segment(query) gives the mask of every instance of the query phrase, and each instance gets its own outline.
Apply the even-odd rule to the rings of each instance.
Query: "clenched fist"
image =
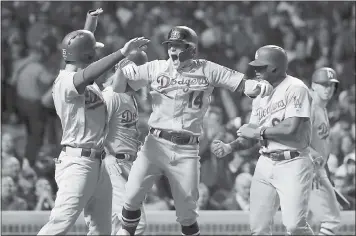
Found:
[[[212,144],[211,145],[211,150],[215,156],[216,155],[219,158],[221,158],[231,153],[232,151],[232,149],[230,145],[228,144],[226,144],[219,140],[213,140]]]

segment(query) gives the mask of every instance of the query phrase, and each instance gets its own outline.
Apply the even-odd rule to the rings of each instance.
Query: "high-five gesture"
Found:
[[[140,37],[132,39],[125,44],[123,48],[120,49],[122,54],[126,57],[127,56],[131,53],[135,53],[135,51],[139,51],[144,50],[148,47],[146,46],[150,41],[150,40],[143,37]]]
[[[103,9],[101,8],[99,8],[95,10],[89,12],[89,14],[93,16],[97,16],[101,14],[102,12],[103,14]]]

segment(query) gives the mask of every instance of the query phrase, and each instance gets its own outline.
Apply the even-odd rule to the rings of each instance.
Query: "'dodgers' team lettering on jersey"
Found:
[[[111,154],[124,153],[135,155],[137,153],[140,143],[138,140],[139,133],[137,128],[138,116],[138,111],[136,102],[134,97],[131,95],[123,93],[115,93],[110,85],[109,87],[105,88],[103,92],[103,96],[106,102],[108,108],[109,120],[109,132],[107,136],[105,145],[108,149]]]
[[[53,86],[53,94],[54,104],[58,115],[61,121],[63,132],[61,144],[68,146],[101,150],[103,147],[104,138],[108,131],[106,123],[107,117],[107,110],[100,90],[96,84],[87,86],[83,94],[78,93],[74,85],[73,80],[75,72],[70,72],[61,70]]]
[[[250,123],[257,124],[260,126],[268,127],[272,127],[284,120],[291,117],[310,117],[311,109],[311,98],[307,86],[300,80],[291,76],[287,76],[274,90],[271,95],[263,98],[259,96],[253,100],[252,111],[250,121]],[[291,145],[282,144],[272,140],[268,140],[267,145],[266,152],[271,152],[281,150],[296,150],[293,146],[293,142],[291,140]],[[310,141],[310,133],[300,130],[299,129],[297,134],[299,140],[308,140],[308,144]]]
[[[328,157],[329,157],[331,150],[331,144],[329,135],[330,129],[330,128],[327,111],[326,108],[324,108],[318,105],[313,102],[312,105],[312,135],[311,144],[310,146],[320,154],[323,158],[323,166],[326,162]]]
[[[150,117],[148,124],[152,127],[165,130],[179,132],[185,132],[189,134],[199,136],[202,131],[202,121],[210,103],[210,97],[214,87],[221,87],[235,91],[242,80],[243,74],[206,60],[195,60],[190,67],[188,72],[177,73],[173,68],[171,59],[167,60],[155,60],[138,67],[138,75],[134,78],[129,78],[129,83],[131,87],[141,87],[143,82],[150,84],[152,100],[152,104],[153,111]]]

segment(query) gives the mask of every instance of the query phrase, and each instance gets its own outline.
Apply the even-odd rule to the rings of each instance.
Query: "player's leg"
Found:
[[[320,178],[320,182],[319,189],[313,189],[310,198],[309,207],[312,214],[312,221],[320,224],[320,230],[319,235],[335,235],[337,228],[340,223],[340,209],[336,197],[335,193],[331,184],[327,176],[325,169],[319,170]]]
[[[159,162],[158,159],[162,157],[164,154],[151,135],[147,135],[145,142],[141,149],[138,153],[138,157],[134,162],[131,169],[128,179],[128,181],[125,186],[126,187],[125,200],[124,206],[122,212],[122,228],[119,230],[118,235],[126,233],[133,235],[140,221],[142,213],[140,209],[141,209],[143,201],[147,193],[152,187],[154,183],[158,176],[162,174],[160,167],[158,166]]]
[[[105,166],[104,162],[102,162],[100,168],[100,175],[96,182],[92,182],[93,186],[96,184],[95,192],[91,198],[88,202],[84,209],[84,218],[88,227],[88,235],[111,235],[111,226],[112,204],[112,186],[109,175]]]
[[[57,196],[55,201],[55,205],[51,212],[49,222],[43,226],[38,235],[63,235],[67,233],[74,224],[88,201],[94,193],[94,188],[93,183],[98,180],[99,170],[99,160],[93,160],[82,157],[75,157],[69,156],[62,152],[59,157],[56,166],[55,180],[58,186]]]
[[[272,229],[274,216],[278,209],[279,205],[279,200],[277,192],[275,188],[271,185],[270,180],[272,176],[272,164],[270,160],[263,156],[261,156],[258,161],[255,170],[251,185],[250,192],[250,212],[249,217],[251,233],[253,235],[272,235]]]
[[[197,221],[198,214],[197,211],[197,201],[199,197],[198,189],[200,172],[200,165],[198,153],[198,145],[181,145],[171,149],[168,145],[166,152],[171,156],[171,160],[167,158],[164,172],[170,184],[176,210],[177,220],[181,225],[182,235],[201,235]]]
[[[279,195],[282,213],[282,220],[289,234],[296,235],[313,235],[313,232],[307,221],[309,199],[312,187],[313,163],[309,157],[301,157],[275,164],[275,177],[273,183],[275,186]]]
[[[108,156],[105,158],[105,162],[111,181],[113,190],[112,199],[112,227],[111,234],[115,236],[120,229],[121,227],[122,210],[124,203],[124,197],[126,190],[125,186],[131,169],[132,164],[126,161],[121,161],[112,156]],[[144,233],[146,226],[146,217],[142,206],[141,209],[141,218],[134,235],[141,235]]]

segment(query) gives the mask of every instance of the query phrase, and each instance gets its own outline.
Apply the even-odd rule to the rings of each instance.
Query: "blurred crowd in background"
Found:
[[[122,47],[127,40],[137,36],[144,36],[152,40],[147,51],[150,60],[167,58],[166,48],[161,44],[171,27],[177,25],[185,25],[195,29],[200,38],[199,56],[242,72],[247,70],[248,62],[253,60],[255,51],[261,46],[268,44],[278,45],[286,49],[289,59],[289,74],[299,78],[309,85],[311,75],[315,69],[325,66],[335,68],[340,82],[339,90],[328,106],[331,129],[332,152],[327,163],[336,188],[342,192],[355,207],[355,2],[329,2],[325,1],[309,2],[176,2],[104,2],[18,1],[6,2],[1,3],[1,59],[2,165],[2,210],[50,210],[53,206],[57,188],[54,179],[54,159],[59,154],[61,133],[60,122],[52,105],[42,102],[63,63],[60,48],[61,39],[71,31],[83,28],[87,11],[101,7],[104,11],[100,18],[95,37],[107,46],[99,52],[99,56],[104,56]],[[235,139],[236,130],[249,119],[251,108],[251,99],[222,89],[215,89],[211,105],[204,120],[204,132],[200,141],[201,176],[199,208],[210,210],[249,210],[249,189],[258,155],[257,148],[235,152],[222,159],[215,158],[210,149],[211,140],[218,139],[229,142]],[[169,185],[163,176],[154,186],[146,198],[145,205],[148,210],[172,210],[174,207]],[[143,89],[138,94],[139,100],[141,141],[148,134],[147,120],[151,110],[149,93]]]

